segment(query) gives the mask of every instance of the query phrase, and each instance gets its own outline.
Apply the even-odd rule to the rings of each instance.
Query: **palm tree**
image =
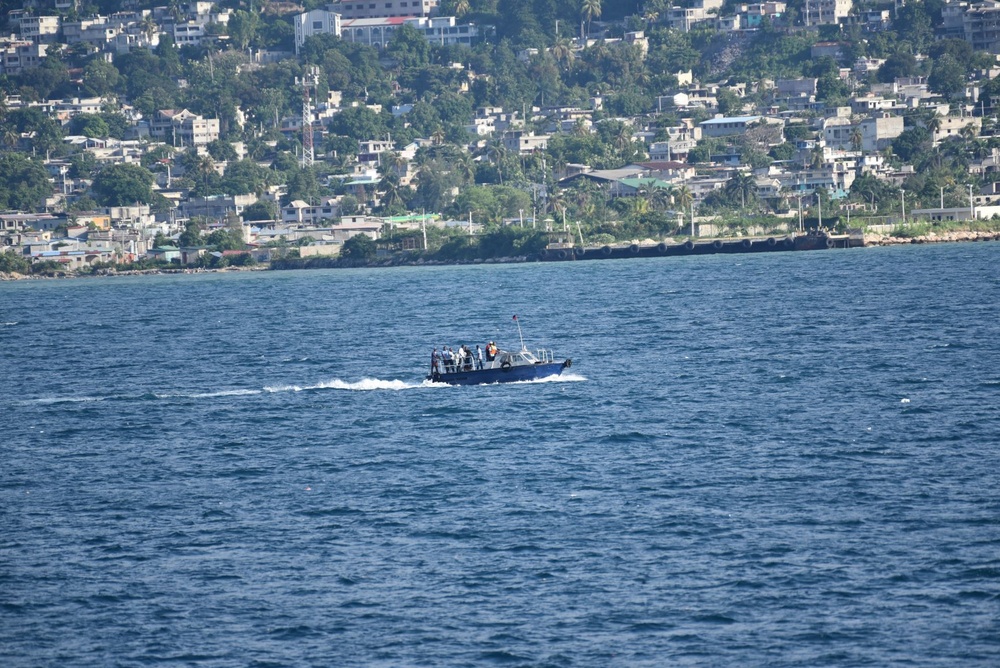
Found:
[[[399,189],[399,178],[393,169],[385,168],[377,189],[382,192],[382,203],[385,208],[391,207],[401,201]]]
[[[676,188],[674,195],[678,205],[682,212],[689,209],[693,203],[693,194],[686,184],[683,184]],[[691,210],[691,234],[694,235],[693,207]]]
[[[741,172],[738,172],[728,181],[725,188],[730,197],[740,196],[741,208],[745,209],[748,203],[752,203],[756,196],[756,184],[752,175]]]
[[[587,22],[587,37],[590,33],[591,23],[594,18],[599,18],[602,13],[601,0],[582,0],[581,9],[582,18]]]
[[[493,153],[499,179],[500,185],[503,185],[502,165],[503,161],[507,154],[507,149],[499,140],[488,147],[488,151]]]
[[[469,0],[457,0],[454,10],[456,16],[460,17],[469,12],[470,10],[470,5]]]
[[[650,203],[653,208],[660,211],[670,208],[674,199],[674,188],[670,185],[655,185],[650,192]]]
[[[3,132],[2,141],[5,145],[11,148],[17,146],[20,140],[20,134],[13,128],[8,126]]]
[[[571,45],[568,39],[562,38],[556,41],[550,50],[551,55],[558,65],[563,69],[568,69],[573,60],[574,56]]]
[[[648,213],[650,209],[650,203],[649,192],[644,186],[637,190],[635,194],[631,199],[628,207],[629,215],[633,217],[637,217]]]
[[[157,23],[153,18],[152,13],[145,15],[141,23],[141,30],[150,42],[160,28]]]
[[[852,147],[854,151],[860,151],[863,143],[863,134],[860,125],[854,125],[850,134],[850,139]]]
[[[204,155],[198,159],[195,170],[200,179],[205,190],[205,195],[211,194],[207,192],[210,186],[211,181],[217,173],[214,161],[209,155]]]
[[[462,179],[463,183],[470,184],[475,182],[476,166],[473,158],[468,152],[464,152],[458,156],[453,168],[457,175]]]
[[[825,160],[825,156],[823,148],[818,142],[809,153],[809,167],[818,168],[822,166]]]

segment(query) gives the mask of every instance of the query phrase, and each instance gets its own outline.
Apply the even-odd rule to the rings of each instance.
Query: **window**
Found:
[[[322,21],[314,21],[312,25],[312,28],[314,31],[323,29],[323,25]]]

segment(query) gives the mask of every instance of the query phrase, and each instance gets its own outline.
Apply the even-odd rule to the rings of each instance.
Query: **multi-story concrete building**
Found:
[[[881,151],[890,145],[893,140],[904,132],[904,119],[900,116],[892,116],[886,112],[875,117],[864,119],[859,125],[862,137],[861,147],[863,151],[868,152]]]
[[[408,18],[394,17],[392,18],[346,19],[341,20],[341,37],[346,41],[360,43],[382,49],[390,42],[397,31],[404,25],[409,25],[423,35],[428,42],[439,45],[461,44],[470,45],[479,40],[479,28],[472,24],[457,24],[455,17],[444,17],[428,18],[424,17]]]
[[[853,0],[806,0],[805,5],[801,10],[805,26],[811,26],[837,24],[850,14],[853,4]]]
[[[329,34],[341,37],[341,15],[335,12],[324,9],[317,9],[297,15],[293,18],[295,36],[295,53],[299,53],[306,39],[314,35],[323,34]]]
[[[1000,44],[1000,2],[992,0],[971,5],[964,13],[963,20],[963,32],[965,40],[971,44],[974,49],[992,52],[996,52]]]
[[[548,140],[550,139],[550,135],[536,135],[532,132],[526,132],[519,130],[514,130],[504,133],[502,141],[505,148],[509,151],[525,154],[546,149]]]
[[[716,20],[723,4],[722,0],[695,0],[690,7],[683,7],[675,6],[670,8],[667,18],[671,28],[684,32],[688,32],[699,23]]]
[[[0,43],[0,73],[15,74],[28,69],[32,69],[39,66],[46,56],[48,44],[23,41]]]
[[[220,132],[219,119],[206,119],[185,109],[180,111],[172,110],[159,110],[150,124],[150,136],[163,139],[175,146],[203,146],[219,138]]]
[[[37,42],[54,43],[57,39],[60,30],[61,20],[59,16],[25,16],[19,18],[21,39]]]
[[[428,17],[435,13],[439,4],[437,0],[343,0],[327,6],[328,10],[338,13],[345,19],[356,19],[398,17]]]

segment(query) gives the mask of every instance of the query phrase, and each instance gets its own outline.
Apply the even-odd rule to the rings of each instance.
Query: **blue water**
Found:
[[[1000,243],[548,264],[137,277],[0,284],[0,666],[886,666],[1000,666]],[[515,312],[529,344],[574,358],[572,373],[558,381],[458,388],[423,385],[432,346],[516,341]]]

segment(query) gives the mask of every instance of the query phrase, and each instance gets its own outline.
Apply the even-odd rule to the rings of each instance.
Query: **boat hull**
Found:
[[[430,381],[454,385],[472,385],[529,381],[559,375],[562,371],[570,366],[569,360],[558,362],[549,362],[527,365],[488,369],[429,375],[425,378]]]

